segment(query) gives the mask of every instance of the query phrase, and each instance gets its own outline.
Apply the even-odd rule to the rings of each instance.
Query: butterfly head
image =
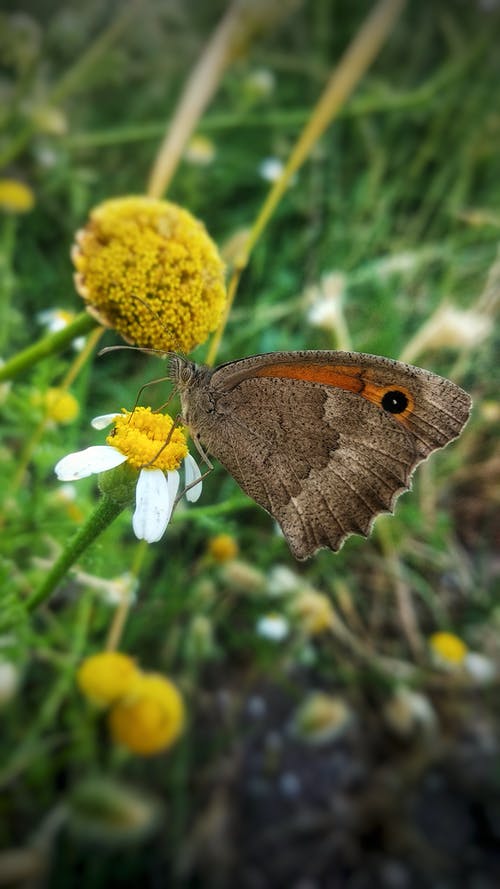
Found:
[[[175,353],[169,353],[168,357],[169,361],[169,370],[168,375],[175,387],[181,392],[190,387],[193,383],[197,373],[198,367],[195,363],[190,361]]]
[[[169,358],[169,376],[180,396],[183,416],[184,420],[193,432],[205,424],[207,416],[211,414],[213,408],[209,393],[209,384],[212,373],[211,369],[203,365],[199,365],[173,353]]]

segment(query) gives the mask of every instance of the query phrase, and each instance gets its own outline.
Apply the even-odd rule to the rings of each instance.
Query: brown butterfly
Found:
[[[306,559],[322,546],[337,551],[351,532],[367,536],[375,517],[382,512],[392,512],[397,496],[409,488],[413,469],[432,452],[458,437],[468,418],[472,401],[467,393],[453,383],[428,371],[389,359],[366,354],[335,351],[297,351],[257,355],[211,368],[200,366],[176,355],[170,359],[170,377],[180,392],[183,416],[195,442],[217,458],[236,480],[242,489],[277,520],[296,559]]]

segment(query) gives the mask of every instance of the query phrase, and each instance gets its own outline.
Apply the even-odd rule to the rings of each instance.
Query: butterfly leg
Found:
[[[213,465],[208,455],[201,444],[199,439],[197,435],[192,435],[191,437],[194,444],[198,453],[204,462],[207,466],[209,471],[213,470]]]
[[[141,386],[138,392],[131,415],[135,412],[142,394],[147,388],[153,385],[163,382],[170,382],[169,377],[162,377],[164,378],[159,378],[147,382]],[[157,412],[167,405],[168,401],[159,408],[154,412]]]
[[[200,477],[189,484],[176,496],[175,505],[187,491],[201,482],[213,471],[213,465],[208,455],[203,448],[197,436],[192,436],[192,439],[199,454],[207,466],[208,468]]]
[[[181,414],[177,414],[174,420],[171,428],[168,434],[167,438],[158,451],[151,460],[141,468],[147,468],[153,464],[158,458],[168,445],[170,442],[175,428],[179,425],[182,420]]]

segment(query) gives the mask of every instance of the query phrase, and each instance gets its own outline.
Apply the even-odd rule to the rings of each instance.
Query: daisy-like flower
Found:
[[[286,638],[290,631],[289,623],[285,617],[277,613],[269,613],[260,617],[257,622],[256,627],[257,634],[262,637],[275,642],[279,642]]]
[[[92,446],[64,457],[56,464],[55,471],[58,479],[66,482],[105,472],[126,463],[137,472],[136,507],[133,516],[133,528],[137,537],[151,543],[159,540],[163,535],[171,517],[180,483],[179,466],[184,463],[186,497],[191,503],[199,499],[202,486],[200,469],[188,451],[185,435],[182,429],[174,427],[171,416],[152,412],[151,408],[139,407],[131,413],[125,410],[118,414],[108,414],[97,417],[91,422],[94,428],[103,429],[111,423],[115,424],[104,445]],[[107,490],[112,494],[112,487],[106,486]]]
[[[68,310],[56,308],[52,308],[41,311],[37,315],[37,319],[41,325],[43,325],[49,333],[56,333],[64,329],[75,320],[76,316],[74,312]],[[75,351],[81,351],[85,343],[85,337],[78,337],[73,340],[72,345]]]
[[[304,301],[308,308],[307,316],[309,323],[313,326],[336,332],[338,326],[344,324],[342,312],[342,304],[346,283],[345,276],[339,272],[330,272],[322,277],[319,283],[308,287],[304,295]]]
[[[268,157],[263,159],[259,166],[258,171],[261,177],[268,182],[275,182],[282,175],[284,168],[283,162],[279,159],[275,157]]]
[[[87,311],[103,325],[114,328],[128,341],[144,348],[189,352],[204,340],[219,324],[226,302],[224,267],[217,248],[202,223],[176,204],[143,196],[129,196],[106,201],[93,209],[86,226],[77,233],[71,256],[76,269],[75,285],[86,304]]]

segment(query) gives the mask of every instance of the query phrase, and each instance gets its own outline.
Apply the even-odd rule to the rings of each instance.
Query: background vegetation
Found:
[[[329,887],[497,887],[500,874],[499,704],[500,613],[495,594],[495,428],[499,420],[493,322],[499,287],[500,116],[497,108],[499,12],[494,1],[409,3],[377,60],[285,193],[242,278],[217,361],[277,349],[334,348],[348,339],[353,349],[395,357],[402,355],[455,380],[474,396],[474,414],[462,438],[418,470],[412,493],[401,498],[395,518],[382,517],[368,542],[353,536],[337,556],[324,550],[308,563],[296,564],[269,516],[244,497],[220,466],[207,480],[201,501],[178,511],[162,542],[145,548],[134,540],[128,511],[89,549],[46,606],[29,616],[22,605],[66,541],[94,507],[98,493],[92,478],[62,491],[52,469],[62,455],[102,440],[88,426],[93,416],[133,405],[141,383],[164,374],[162,361],[130,351],[87,360],[71,387],[80,411],[71,423],[45,422],[45,390],[60,383],[75,357],[71,349],[41,361],[2,389],[1,465],[3,500],[0,566],[4,625],[0,645],[4,682],[0,762],[0,885],[156,886]],[[0,222],[2,285],[0,352],[7,359],[44,335],[39,312],[56,308],[80,312],[69,255],[75,232],[99,200],[144,190],[154,155],[187,78],[226,5],[151,1],[136,10],[96,1],[84,5],[26,0],[22,5],[5,3],[1,18],[2,174],[29,184],[36,204],[22,215],[6,211]],[[371,7],[346,0],[307,0],[253,37],[228,68],[196,132],[205,138],[186,151],[167,194],[202,220],[231,263],[237,234],[251,226],[269,189],[264,159],[286,160],[334,65]],[[183,692],[189,720],[183,737],[170,751],[153,758],[139,758],[112,745],[102,716],[87,705],[74,679],[82,658],[105,648],[111,631],[142,667],[171,677]],[[343,301],[344,321],[318,328],[309,312],[321,286]],[[311,590],[326,597],[332,609],[327,630],[311,623]],[[436,631],[450,631],[464,647],[457,656],[428,642]],[[212,541],[221,533],[232,537],[222,555]],[[135,588],[128,616],[119,592]],[[165,384],[158,384],[154,404],[165,401]],[[109,331],[100,344],[119,342]],[[443,316],[443,301],[456,312]]]

